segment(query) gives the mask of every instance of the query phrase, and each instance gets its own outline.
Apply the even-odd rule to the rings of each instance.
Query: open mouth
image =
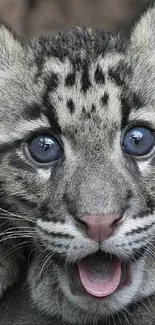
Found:
[[[129,285],[131,280],[130,281],[129,263],[120,260],[119,258],[109,254],[100,251],[96,253],[88,256],[78,262],[69,269],[69,279],[71,290],[73,294],[82,293],[88,294],[91,296],[99,298],[104,298],[114,293],[118,290],[125,286]]]

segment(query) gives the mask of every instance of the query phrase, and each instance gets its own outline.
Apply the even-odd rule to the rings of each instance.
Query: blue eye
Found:
[[[52,162],[59,159],[61,157],[62,153],[62,148],[59,142],[52,136],[48,134],[44,134],[39,136],[38,136],[30,141],[28,145],[28,149],[31,155],[34,160],[40,163],[47,163]]]
[[[122,147],[125,152],[126,153],[135,156],[142,156],[147,154],[150,152],[154,145],[154,136],[153,131],[152,131],[147,128],[141,126],[137,126],[130,129],[125,133],[122,144]]]

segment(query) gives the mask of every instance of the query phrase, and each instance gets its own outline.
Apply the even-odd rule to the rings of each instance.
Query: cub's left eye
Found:
[[[142,156],[147,154],[150,152],[154,145],[154,135],[153,131],[145,127],[141,126],[137,126],[130,129],[125,133],[122,143],[122,148],[125,152],[126,153],[135,156]]]
[[[42,134],[44,135],[40,135],[31,140],[28,145],[28,150],[31,156],[36,162],[43,163],[47,163],[52,162],[59,159],[61,156],[63,152],[61,144],[56,139],[55,137],[48,134]]]

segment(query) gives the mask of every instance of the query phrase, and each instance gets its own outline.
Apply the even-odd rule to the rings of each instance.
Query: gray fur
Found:
[[[10,223],[5,233],[7,237],[1,240],[17,237],[22,245],[27,240],[33,244],[34,252],[28,278],[32,299],[42,311],[51,316],[55,316],[73,324],[80,324],[103,321],[106,317],[126,310],[130,304],[134,304],[153,294],[155,290],[155,271],[154,250],[155,214],[154,210],[155,200],[155,167],[154,152],[143,159],[130,157],[123,152],[120,143],[124,126],[132,122],[142,121],[154,129],[155,125],[155,75],[154,71],[155,61],[154,49],[155,45],[155,8],[151,7],[142,17],[133,30],[130,39],[125,39],[121,36],[77,28],[70,32],[61,34],[55,38],[49,37],[35,39],[28,44],[21,44],[4,25],[0,29],[0,103],[0,141],[1,163],[0,175],[3,206],[8,213],[1,210],[3,219],[9,218]],[[111,237],[101,243],[100,249],[130,262],[131,284],[117,291],[105,299],[95,299],[88,295],[72,293],[68,280],[68,266],[98,250],[98,244],[86,236],[83,230],[78,227],[75,219],[81,217],[84,213],[95,214],[108,214],[112,212],[124,213],[124,219]],[[39,129],[56,130],[63,143],[64,156],[59,162],[42,166],[34,162],[27,149],[28,138]],[[4,289],[16,279],[8,274],[8,279],[5,279]],[[140,257],[135,260],[136,253]]]

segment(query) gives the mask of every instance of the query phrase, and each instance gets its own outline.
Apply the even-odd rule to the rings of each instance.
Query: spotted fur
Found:
[[[54,37],[41,37],[25,44],[21,43],[8,28],[0,25],[0,150],[1,236],[0,257],[0,295],[10,285],[16,281],[23,254],[14,253],[12,247],[24,246],[28,241],[33,244],[34,252],[28,278],[32,299],[42,311],[51,316],[59,316],[61,320],[73,324],[82,324],[103,321],[106,317],[127,309],[129,305],[142,300],[155,292],[155,263],[154,259],[155,221],[155,163],[154,152],[143,159],[135,158],[125,154],[121,147],[121,140],[124,128],[129,124],[142,122],[151,128],[155,128],[155,15],[155,7],[151,6],[143,15],[132,31],[129,39],[110,33],[77,28]],[[84,294],[79,295],[71,290],[67,273],[76,261],[96,252],[99,248],[97,243],[86,236],[85,232],[77,225],[77,221],[84,213],[95,214],[107,214],[114,212],[123,215],[123,220],[116,229],[113,235],[100,244],[100,249],[130,262],[131,284],[114,293],[105,299],[96,299]],[[64,154],[58,161],[44,166],[34,162],[26,150],[29,139],[46,131],[54,132],[61,140]],[[7,254],[8,246],[12,254]]]

